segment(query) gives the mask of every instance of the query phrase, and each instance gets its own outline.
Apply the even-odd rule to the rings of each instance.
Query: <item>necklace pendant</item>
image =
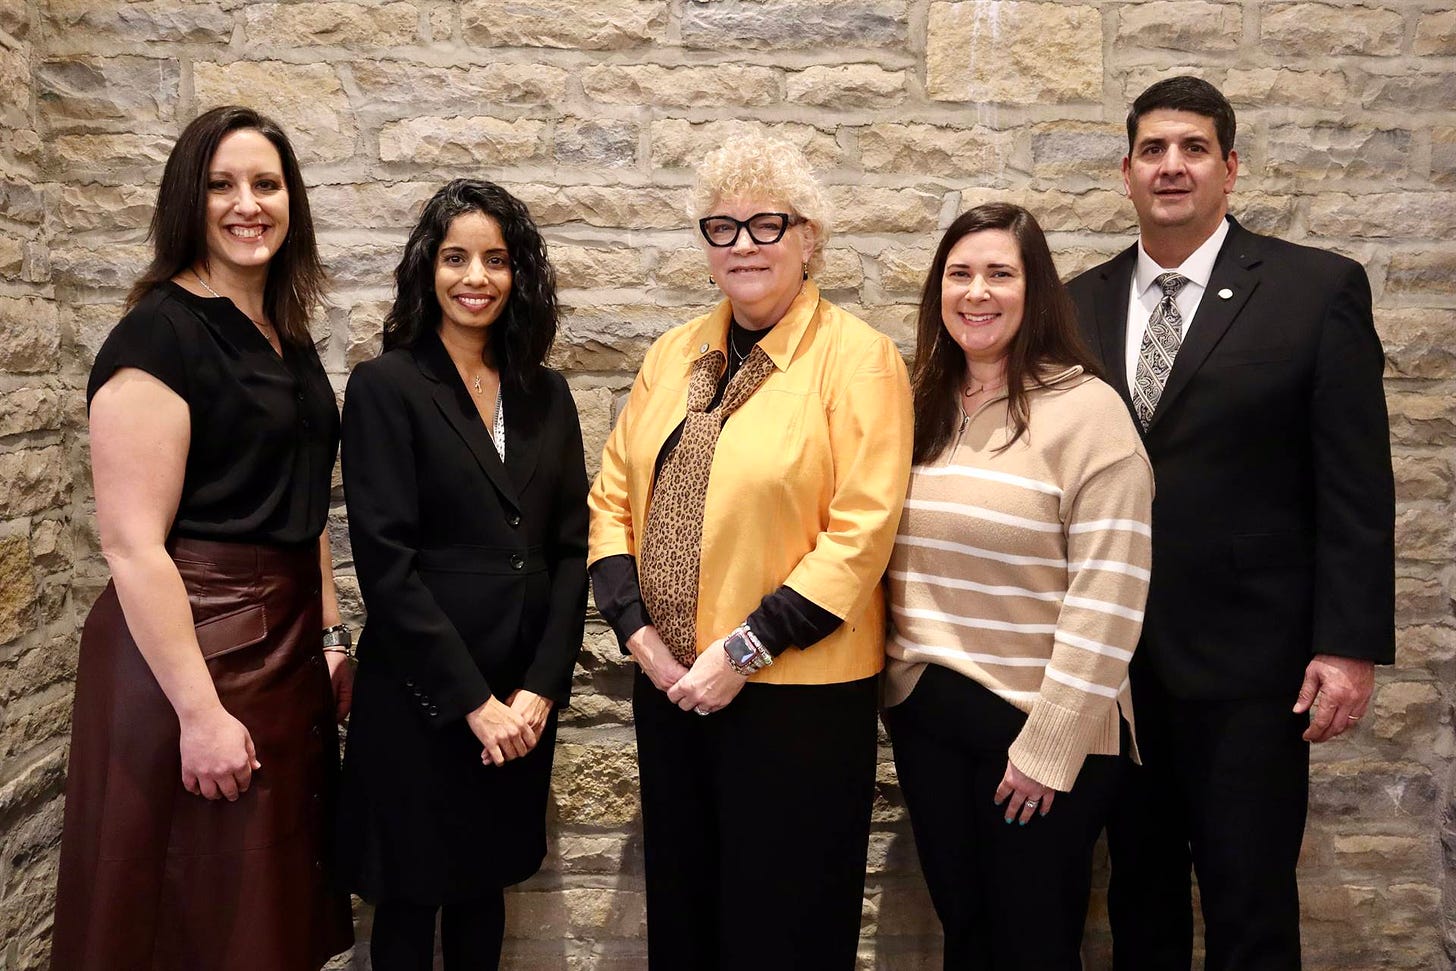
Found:
[[[475,393],[479,395],[483,395],[483,390],[479,376],[478,375],[473,378],[473,388]]]

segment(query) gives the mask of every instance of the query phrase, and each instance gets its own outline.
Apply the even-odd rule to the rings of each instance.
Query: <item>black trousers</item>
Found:
[[[1133,676],[1133,695],[1143,766],[1129,765],[1108,830],[1112,869],[1108,908],[1114,941],[1114,967],[1120,971],[1186,969],[1192,966],[1191,868],[1196,872],[1205,927],[1206,971],[1285,971],[1301,967],[1296,869],[1307,814],[1309,745],[1300,738],[1308,719],[1291,713],[1293,698],[1226,701],[1172,699],[1149,678]]]
[[[706,717],[678,709],[639,672],[633,695],[644,829],[649,965],[652,970],[850,971],[856,964],[876,762],[877,678],[832,685],[747,684],[730,705]]]
[[[1047,816],[1035,816],[1024,826],[1004,821],[1004,808],[993,801],[1006,767],[1008,750],[1028,716],[975,681],[937,665],[929,665],[907,701],[884,712],[893,743],[897,774],[907,803],[922,869],[944,932],[944,966],[947,970],[1056,971],[1081,968],[1080,948],[1089,899],[1093,849],[1111,807],[1121,766],[1117,756],[1088,756],[1070,793],[1058,793]]]
[[[440,906],[397,900],[381,900],[376,906],[370,941],[371,968],[375,971],[431,971],[433,966],[436,913],[440,914],[442,955],[446,971],[493,971],[498,968],[504,936],[504,903],[502,890],[493,890],[473,900],[448,902]]]

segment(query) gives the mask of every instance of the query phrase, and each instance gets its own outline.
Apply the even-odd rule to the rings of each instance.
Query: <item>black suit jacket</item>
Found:
[[[1143,634],[1132,675],[1155,676],[1174,697],[1219,699],[1295,696],[1310,656],[1325,653],[1392,663],[1394,654],[1394,490],[1382,376],[1383,352],[1374,329],[1368,281],[1360,265],[1339,255],[1251,233],[1230,218],[1231,227],[1144,439],[1155,473],[1152,576]],[[1082,274],[1068,284],[1086,341],[1131,409],[1125,361],[1126,319],[1137,244],[1111,260]]]
[[[543,368],[530,394],[504,393],[507,460],[504,464],[439,338],[430,332],[411,349],[396,349],[354,368],[344,400],[342,464],[353,555],[367,613],[344,762],[339,868],[350,889],[371,898],[398,897],[424,903],[474,896],[484,888],[520,881],[536,870],[545,852],[544,824],[554,736],[555,710],[535,750],[500,767],[481,765],[481,747],[463,717],[493,695],[502,700],[520,686],[565,705],[582,639],[586,598],[587,484],[578,416],[564,379]]]

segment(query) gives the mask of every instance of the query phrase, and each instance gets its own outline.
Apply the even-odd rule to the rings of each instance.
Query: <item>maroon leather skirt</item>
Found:
[[[353,942],[349,897],[331,885],[326,848],[337,783],[338,745],[331,688],[320,646],[321,622],[317,547],[297,549],[178,539],[168,546],[187,589],[200,645],[223,706],[249,729],[261,767],[237,802],[210,801],[185,791],[181,783],[178,721],[130,635],[113,584],[107,585],[85,622],[78,670],[52,951],[55,971],[100,969],[313,971]]]

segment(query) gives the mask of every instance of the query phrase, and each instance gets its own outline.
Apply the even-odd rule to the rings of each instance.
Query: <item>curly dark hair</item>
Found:
[[[1042,229],[1027,210],[1008,203],[987,203],[962,213],[947,229],[940,242],[923,288],[917,320],[917,343],[911,377],[915,419],[913,461],[918,464],[932,460],[949,444],[960,418],[959,397],[967,366],[963,350],[947,333],[942,317],[942,280],[950,250],[966,235],[986,230],[1006,230],[1017,241],[1025,273],[1025,298],[1022,321],[1007,350],[1006,381],[1012,435],[1004,448],[1015,442],[1026,431],[1029,415],[1027,383],[1043,388],[1045,367],[1079,365],[1090,374],[1101,377],[1101,370],[1079,336],[1075,307],[1062,285]]]
[[[454,219],[464,214],[477,211],[497,221],[507,247],[512,273],[511,291],[500,316],[488,330],[491,359],[507,388],[529,389],[553,344],[557,328],[556,277],[547,255],[547,247],[525,205],[501,187],[480,179],[455,179],[443,186],[424,206],[395,271],[396,297],[384,323],[383,350],[412,346],[421,335],[439,328],[442,312],[435,293],[436,257]]]
[[[317,251],[315,233],[301,170],[286,134],[276,122],[250,108],[232,105],[213,108],[194,119],[181,133],[166,162],[149,230],[154,257],[129,292],[125,306],[132,307],[152,289],[199,262],[207,267],[207,231],[208,169],[219,145],[226,136],[238,130],[255,130],[270,141],[279,154],[289,201],[289,225],[286,237],[269,263],[264,295],[264,310],[284,340],[301,347],[312,343],[307,322],[322,299],[327,279]]]

